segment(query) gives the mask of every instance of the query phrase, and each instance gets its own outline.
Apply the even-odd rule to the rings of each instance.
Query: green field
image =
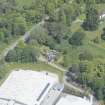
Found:
[[[71,56],[70,55],[68,56],[70,60],[76,62],[74,63],[78,62],[78,54],[81,53],[81,52],[86,50],[87,51],[91,52],[95,59],[98,58],[105,58],[105,53],[104,55],[105,49],[105,41],[102,41],[100,37],[100,36],[102,32],[102,30],[105,26],[105,21],[104,21],[99,25],[99,29],[95,31],[90,31],[92,32],[88,31],[84,31],[81,26],[82,23],[80,22],[75,22],[77,23],[74,22],[71,27],[71,31],[74,32],[76,32],[78,30],[82,30],[86,35],[86,36],[83,42],[84,44],[81,46],[75,47],[73,48],[69,46],[68,48],[69,52],[70,50]],[[99,39],[99,43],[94,43],[93,41],[97,36]],[[74,57],[72,56],[75,55]]]
[[[19,7],[26,6],[30,6],[32,3],[33,2],[36,0],[16,0]]]
[[[105,4],[97,4],[97,9],[98,7],[99,12],[105,12]]]
[[[61,71],[60,70],[48,65],[48,64],[40,62],[41,63],[33,64],[28,63],[30,64],[20,64],[16,63],[6,64],[5,65],[3,68],[4,71],[5,69],[5,73],[3,73],[4,77],[3,75],[3,79],[0,80],[0,84],[7,78],[11,71],[12,72],[14,70],[20,69],[29,70],[40,71],[38,72],[43,71],[47,71],[58,75],[59,77],[59,79],[62,83],[63,78],[63,74],[65,74]]]
[[[0,54],[1,54],[3,50],[7,47],[7,44],[3,43],[1,43],[0,46]]]
[[[3,51],[16,41],[19,37],[14,37],[16,38],[11,38],[8,43],[2,43],[1,41],[0,46],[0,54],[4,52]]]
[[[105,62],[105,19],[100,20],[99,17],[101,14],[105,13],[105,4],[102,4],[102,1],[100,0],[100,3],[95,3],[96,0],[92,2],[88,1],[83,3],[83,0],[70,0],[72,2],[68,3],[69,0],[37,0],[23,0],[16,0],[16,2],[2,1],[0,4],[0,14],[1,12],[0,29],[1,33],[0,34],[1,38],[0,47],[0,54],[5,52],[5,48],[9,47],[14,44],[14,41],[16,41],[15,36],[20,37],[33,25],[34,25],[42,20],[46,20],[43,25],[39,25],[39,27],[35,28],[31,34],[30,32],[30,37],[26,38],[24,42],[20,41],[20,42],[12,51],[8,52],[7,56],[5,57],[5,61],[1,59],[0,66],[0,85],[4,81],[13,70],[22,69],[26,70],[43,71],[47,71],[58,75],[61,82],[63,81],[64,72],[47,64],[48,63],[39,62],[37,58],[40,56],[48,56],[48,53],[53,50],[57,52],[54,61],[55,64],[65,68],[71,70],[75,73],[75,76],[70,75],[68,76],[70,80],[75,81],[79,84],[86,87],[90,87],[96,94],[97,99],[101,100],[105,100]],[[43,19],[47,15],[50,19]],[[66,86],[68,94],[70,90]],[[2,4],[5,9],[5,13],[2,6]],[[17,5],[14,7],[15,3]],[[11,9],[11,7],[14,8],[15,9]],[[9,33],[11,36],[10,38]]]
[[[104,61],[105,57],[105,41],[101,39],[101,35],[104,27],[105,27],[105,21],[104,19],[101,23],[100,21],[99,28],[95,31],[87,31],[83,30],[82,26],[81,28],[82,23],[83,19],[82,21],[83,14],[77,18],[77,20],[72,23],[70,28],[72,33],[73,33],[79,30],[82,30],[85,34],[86,35],[83,41],[83,45],[79,46],[72,46],[69,44],[66,45],[64,42],[63,45],[68,53],[66,55],[62,55],[62,53],[59,58],[58,56],[58,60],[57,63],[59,63],[59,61],[61,65],[61,62],[65,62],[69,65],[68,66],[69,68],[71,64],[78,64],[80,62],[79,58],[79,54],[85,51],[90,52],[88,53],[92,54],[93,58],[93,60],[102,59],[104,62],[105,60]],[[96,38],[98,38],[99,43],[98,41],[98,43],[94,43],[94,41],[92,41]],[[78,19],[79,21],[81,17],[81,21],[82,22],[77,21]],[[95,63],[94,60],[93,62]],[[71,33],[70,35],[72,35]],[[63,58],[64,56],[64,60]]]

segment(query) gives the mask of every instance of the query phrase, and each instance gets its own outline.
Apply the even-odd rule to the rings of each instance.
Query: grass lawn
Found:
[[[71,28],[72,32],[74,32],[80,29],[83,30],[86,35],[86,39],[85,37],[83,46],[81,46],[77,48],[76,47],[76,51],[78,49],[80,51],[82,51],[84,49],[91,51],[95,56],[103,56],[105,59],[104,51],[105,53],[105,41],[102,41],[100,36],[101,36],[102,31],[105,26],[105,22],[104,20],[101,24],[100,22],[99,28],[95,31],[84,31],[81,26],[81,22],[75,23],[72,24]],[[93,40],[97,37],[98,37],[100,42],[98,43],[94,43]]]
[[[65,55],[65,59],[64,59],[61,61],[59,62],[65,61],[70,64],[69,65],[69,67],[72,63],[73,64],[80,62],[79,58],[79,54],[85,51],[90,52],[93,56],[94,59],[100,59],[104,60],[105,58],[105,41],[101,40],[101,37],[102,31],[105,26],[105,20],[99,24],[99,28],[95,31],[87,31],[83,30],[83,28],[81,26],[82,22],[78,22],[77,20],[77,22],[73,22],[71,26],[71,32],[73,33],[77,31],[78,30],[82,30],[86,35],[85,39],[83,41],[83,45],[79,46],[75,47],[77,46],[72,47],[70,44],[68,44],[67,49],[68,52],[70,52]],[[93,39],[94,40],[96,38],[98,37],[99,41],[99,43],[94,43]],[[61,56],[63,56],[62,54]],[[61,58],[60,56],[59,58]]]
[[[105,3],[101,4],[97,4],[98,11],[101,12],[105,12]]]
[[[36,0],[16,0],[18,6],[21,7],[26,6],[30,6],[32,3],[33,2]]]
[[[3,43],[0,43],[0,54],[1,54],[3,50],[7,47],[7,44]]]
[[[57,69],[45,63],[40,62],[36,64],[23,64],[13,63],[9,63],[5,64],[4,70],[5,68],[6,72],[4,75],[5,75],[1,81],[1,83],[6,79],[11,71],[17,69],[31,70],[40,71],[47,71],[58,75],[59,77],[59,79],[62,83],[63,78],[63,74],[65,74],[61,71],[60,71]]]
[[[7,47],[8,49],[8,45],[9,46],[16,41],[19,37],[14,37],[16,38],[11,38],[8,43],[2,43],[1,41],[0,46],[0,54],[3,53],[3,52]]]

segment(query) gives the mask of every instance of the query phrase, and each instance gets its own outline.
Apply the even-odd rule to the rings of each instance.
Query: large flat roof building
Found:
[[[61,97],[59,101],[58,101],[56,105],[92,105],[90,101],[82,98],[80,97],[79,97],[72,95],[68,95],[64,97]]]
[[[25,70],[20,70],[18,71],[13,71],[9,76],[5,82],[4,82],[0,88],[0,105],[40,105],[43,100],[46,96],[53,85],[54,85],[58,82],[58,78],[53,76],[54,75],[49,75],[48,73],[42,72],[37,72],[28,70],[24,71]]]

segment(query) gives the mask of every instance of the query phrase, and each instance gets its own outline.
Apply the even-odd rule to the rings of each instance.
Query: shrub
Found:
[[[75,32],[69,40],[69,42],[71,45],[75,45],[78,46],[83,44],[83,40],[85,36],[85,33],[80,31],[76,31],[78,32]]]

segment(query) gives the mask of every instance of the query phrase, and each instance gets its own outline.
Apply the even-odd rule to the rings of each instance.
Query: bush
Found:
[[[105,40],[105,28],[103,28],[103,33],[101,35],[101,39]]]
[[[85,51],[79,54],[79,60],[87,60],[91,61],[93,58],[92,54],[89,52]]]
[[[83,40],[85,36],[85,33],[80,31],[76,31],[78,32],[75,32],[69,40],[69,42],[71,45],[75,45],[78,46],[83,44]]]
[[[93,42],[98,44],[99,42],[100,44],[100,41],[99,37],[95,37],[97,38],[93,39]]]
[[[33,48],[27,47],[23,47],[25,48],[16,48],[13,50],[9,51],[6,57],[5,58],[6,61],[9,62],[14,62],[27,63],[33,63],[37,62],[37,58],[38,56],[37,51]]]

